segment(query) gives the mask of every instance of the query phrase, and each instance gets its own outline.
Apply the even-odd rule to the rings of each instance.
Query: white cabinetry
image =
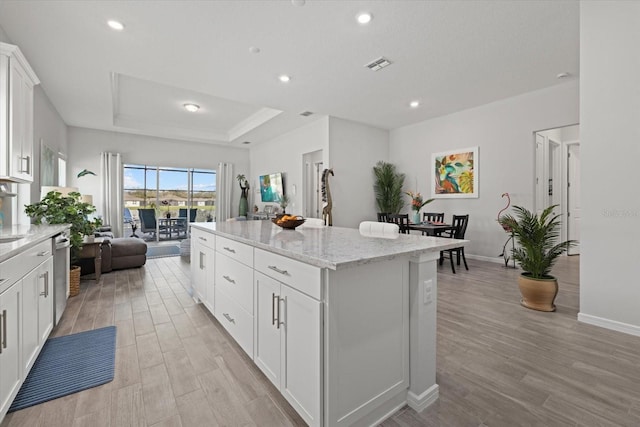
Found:
[[[21,384],[22,374],[20,355],[20,321],[19,310],[21,306],[21,282],[16,283],[0,294],[0,397],[0,419],[5,414],[18,391]]]
[[[215,271],[215,316],[249,356],[253,359],[254,349],[254,328],[253,257],[253,247],[218,236],[216,240]]]
[[[214,270],[215,266],[214,261],[215,235],[205,232],[192,227],[191,234],[191,262],[192,284],[193,297],[200,300],[213,314],[214,311]]]
[[[265,374],[309,425],[314,426],[321,425],[322,391],[322,301],[302,292],[300,287],[312,295],[320,296],[320,269],[283,257],[256,249],[255,254],[256,270],[255,274],[256,306],[255,363]],[[295,278],[305,274],[310,281],[298,282]],[[281,282],[273,277],[292,283],[292,287]]]
[[[51,239],[48,239],[7,260],[0,263],[0,421],[5,414],[36,359],[53,326],[53,304],[52,281],[53,264]]]
[[[0,160],[0,178],[16,182],[33,182],[33,130],[34,108],[34,86],[39,84],[39,80],[17,46],[4,43],[0,43]]]

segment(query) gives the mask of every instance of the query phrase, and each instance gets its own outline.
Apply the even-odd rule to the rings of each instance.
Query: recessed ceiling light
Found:
[[[258,47],[252,46],[249,48],[249,52],[253,54],[255,54],[260,53],[260,49]]]
[[[291,0],[291,3],[295,6],[304,6],[306,2],[306,0]]]
[[[566,72],[562,72],[556,75],[558,76],[555,76],[559,79],[566,78],[570,76],[570,73]]]
[[[370,13],[364,12],[366,13],[361,13],[356,16],[357,22],[360,24],[364,25],[369,23],[372,19],[372,15]]]
[[[280,81],[284,83],[286,83],[290,81],[291,79],[291,77],[287,75],[280,75],[279,78]]]
[[[191,112],[197,112],[200,108],[200,106],[196,104],[191,103],[187,103],[182,106],[188,111]]]
[[[117,31],[122,31],[124,28],[124,24],[121,23],[121,22],[114,20],[109,20],[107,23],[110,28]]]
[[[416,108],[420,106],[420,102],[416,100],[412,101],[411,101],[409,105],[410,105],[411,108]]]

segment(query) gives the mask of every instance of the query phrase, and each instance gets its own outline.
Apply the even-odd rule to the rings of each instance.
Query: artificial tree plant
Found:
[[[405,178],[405,174],[397,172],[395,165],[380,160],[373,168],[374,176],[374,190],[376,202],[379,212],[397,214],[404,207],[405,203],[403,199],[403,189]]]

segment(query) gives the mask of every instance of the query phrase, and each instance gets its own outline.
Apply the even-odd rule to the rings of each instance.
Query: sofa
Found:
[[[146,263],[147,244],[142,239],[129,237],[119,238],[110,238],[104,235],[105,239],[101,246],[102,250],[101,259],[101,273],[105,273],[116,270],[140,267]],[[94,261],[90,259],[81,259],[79,263],[82,269],[81,272],[82,275],[95,273]]]

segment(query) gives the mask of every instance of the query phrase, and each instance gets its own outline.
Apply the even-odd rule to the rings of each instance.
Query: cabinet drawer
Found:
[[[204,246],[215,250],[215,235],[197,228],[191,227],[191,239],[198,242]]]
[[[253,247],[222,237],[218,236],[216,240],[216,250],[221,253],[226,255],[248,266],[253,267]]]
[[[256,248],[255,251],[255,269],[263,273],[268,276],[280,281],[318,300],[321,300],[321,269],[292,259]]]
[[[241,306],[244,310],[253,315],[253,269],[223,254],[218,253],[215,262],[215,280],[216,286],[221,288],[225,294]]]
[[[46,239],[46,240],[5,261],[0,264],[0,293],[6,287],[20,279],[47,259],[52,256],[52,239]]]
[[[229,333],[253,360],[253,316],[245,311],[228,296],[220,288],[216,286],[215,291],[215,307],[216,317]]]

